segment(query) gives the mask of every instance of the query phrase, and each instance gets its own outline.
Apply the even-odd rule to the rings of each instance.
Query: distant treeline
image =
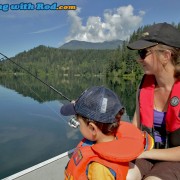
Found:
[[[107,62],[110,61],[115,51],[116,50],[69,50],[47,47],[41,45],[41,46],[35,48],[27,52],[23,52],[11,59],[36,75],[56,75],[81,76],[85,76],[94,74],[95,75],[104,74],[106,71]],[[24,72],[23,70],[9,61],[9,62],[4,61],[0,66],[0,72],[19,73]]]
[[[58,76],[62,75],[65,76],[96,76],[117,77],[123,76],[127,78],[137,77],[143,73],[136,61],[137,57],[137,52],[128,50],[126,46],[128,42],[124,41],[123,45],[114,50],[70,50],[48,47],[42,45],[26,52],[25,51],[15,56],[12,60],[19,64],[31,72],[35,75],[40,76],[45,76],[49,75]],[[7,73],[24,73],[24,71],[20,68],[9,61],[2,61],[0,64],[0,74]],[[130,38],[130,41],[133,41],[140,37],[143,30],[149,26],[141,27],[134,31]],[[178,25],[172,24],[180,30],[180,22]]]

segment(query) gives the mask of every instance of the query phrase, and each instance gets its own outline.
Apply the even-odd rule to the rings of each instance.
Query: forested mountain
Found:
[[[68,50],[43,46],[39,46],[29,51],[21,53],[11,59],[36,75],[63,75],[74,76],[74,75],[78,76],[83,75],[83,76],[92,75],[97,75],[104,74],[107,64],[111,59],[113,55],[116,50]],[[0,72],[18,73],[23,72],[23,70],[9,61],[5,61],[0,64]]]
[[[43,46],[42,45],[28,51],[25,51],[15,56],[12,60],[23,67],[31,72],[37,76],[52,75],[81,76],[103,75],[112,76],[120,76],[124,74],[128,74],[132,73],[138,69],[138,65],[134,60],[133,53],[126,48],[126,42],[124,42],[122,46],[112,50],[96,50],[92,49],[82,50],[83,49],[75,50],[71,50],[55,48]],[[7,60],[0,63],[0,73],[24,73],[24,70],[23,70],[14,64]]]
[[[64,44],[59,48],[62,49],[68,49],[72,50],[83,49],[97,49],[101,50],[106,49],[116,49],[123,44],[123,41],[121,40],[107,41],[96,43],[81,41],[73,40],[69,42]]]

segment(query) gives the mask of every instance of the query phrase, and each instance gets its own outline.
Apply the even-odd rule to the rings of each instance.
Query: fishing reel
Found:
[[[75,116],[74,116],[69,120],[68,124],[69,126],[75,128],[75,129],[79,127],[79,125],[80,125]]]

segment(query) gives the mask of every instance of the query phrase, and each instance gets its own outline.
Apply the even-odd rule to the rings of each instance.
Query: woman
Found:
[[[159,23],[151,26],[144,32],[139,40],[129,44],[128,48],[132,50],[138,50],[140,58],[138,61],[141,64],[145,74],[138,89],[137,94],[136,110],[133,119],[133,124],[152,135],[155,141],[155,146],[152,150],[143,152],[136,161],[130,163],[130,168],[126,179],[134,180],[138,179],[155,180],[175,180],[180,179],[180,31],[171,25],[166,23]]]

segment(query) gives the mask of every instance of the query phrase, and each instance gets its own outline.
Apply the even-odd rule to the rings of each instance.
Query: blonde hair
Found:
[[[163,50],[167,50],[171,51],[171,55],[172,53],[171,58],[172,62],[175,68],[174,73],[174,77],[178,79],[180,79],[180,48],[177,48],[169,46],[162,44],[158,44],[157,47]]]

